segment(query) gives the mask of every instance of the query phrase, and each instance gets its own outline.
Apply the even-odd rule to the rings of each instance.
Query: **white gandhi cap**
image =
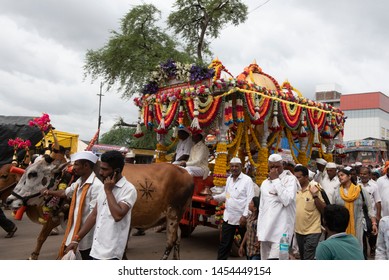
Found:
[[[268,161],[271,162],[277,162],[282,161],[282,159],[281,155],[277,154],[273,154],[269,156]]]
[[[329,162],[326,164],[326,168],[329,169],[336,169],[337,167],[337,165],[333,162]]]
[[[327,161],[321,158],[317,158],[316,161],[316,163],[320,164],[325,166],[327,163]]]
[[[77,153],[76,153],[71,156],[71,161],[73,162],[77,160],[82,160],[82,159],[91,161],[91,162],[95,164],[97,162],[98,158],[93,152],[89,151],[82,151]]]
[[[242,164],[241,160],[239,159],[241,158],[235,157],[231,159],[230,162],[231,163],[237,163]]]

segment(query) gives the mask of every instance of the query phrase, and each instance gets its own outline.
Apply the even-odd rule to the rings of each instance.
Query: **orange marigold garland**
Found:
[[[219,142],[216,147],[215,158],[215,163],[213,175],[213,182],[216,187],[220,187],[225,186],[227,177],[227,157],[228,159],[227,143],[225,142]]]

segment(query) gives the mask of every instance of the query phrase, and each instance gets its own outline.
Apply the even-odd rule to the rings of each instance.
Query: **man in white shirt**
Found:
[[[190,153],[191,149],[193,146],[193,142],[191,137],[190,136],[190,131],[185,127],[181,127],[183,128],[179,128],[177,137],[179,138],[178,143],[176,149],[176,151],[174,155],[172,163],[175,164],[180,165],[181,162],[184,161],[186,162],[189,158]]]
[[[381,217],[388,216],[389,216],[389,161],[387,161],[384,168],[383,173],[384,175],[377,179],[378,191],[380,195],[381,199]]]
[[[254,196],[254,183],[250,177],[242,173],[242,161],[238,158],[233,158],[230,162],[230,170],[231,174],[227,179],[226,186],[224,192],[220,194],[212,196],[207,196],[207,201],[213,199],[219,202],[225,201],[225,209],[223,215],[222,234],[219,246],[217,260],[226,260],[229,256],[233,242],[237,228],[242,238],[244,237],[246,223],[246,219],[249,213],[248,205]]]
[[[108,151],[101,155],[100,174],[104,181],[104,190],[99,193],[98,199],[95,207],[83,225],[66,250],[66,252],[76,249],[79,243],[90,230],[96,225],[93,238],[93,242],[90,256],[95,259],[106,260],[122,259],[126,248],[131,220],[131,213],[137,198],[137,192],[134,186],[122,176],[122,172],[124,164],[124,157],[119,151]]]
[[[261,243],[261,260],[274,259],[279,259],[279,247],[280,239],[285,232],[288,235],[290,244],[292,239],[295,225],[296,209],[296,196],[297,192],[300,188],[297,178],[289,171],[283,169],[282,158],[279,154],[273,154],[268,157],[269,171],[269,177],[261,184],[261,191],[258,220],[257,225],[257,233],[258,239]]]
[[[364,166],[361,167],[359,172],[361,181],[360,185],[369,193],[373,211],[377,221],[379,221],[381,217],[381,199],[378,191],[378,187],[375,181],[371,179],[371,172],[370,168]],[[370,248],[370,253],[371,257],[374,257],[376,247],[377,235],[367,235],[366,230],[364,230],[363,239],[363,251],[366,260],[367,258],[367,244],[366,240],[368,241]]]
[[[327,176],[324,176],[320,183],[320,184],[327,195],[328,198],[331,204],[333,203],[336,190],[340,186],[340,182],[337,175],[337,167],[335,163],[333,162],[328,162],[325,169],[326,169]]]
[[[88,216],[94,208],[97,200],[97,197],[103,187],[103,183],[99,180],[94,172],[93,173],[94,166],[98,159],[96,155],[89,151],[84,151],[73,154],[70,161],[74,162],[73,169],[74,173],[81,177],[69,187],[63,190],[42,190],[42,194],[46,196],[53,196],[65,198],[65,197],[72,198],[70,208],[68,222],[63,241],[58,257],[62,257],[66,246],[69,246],[73,238],[77,235],[80,228],[85,222]],[[79,244],[79,250],[83,260],[91,260],[90,254],[93,238],[93,228]]]
[[[195,145],[191,149],[189,158],[187,162],[184,161],[179,164],[182,166],[189,172],[189,174],[195,177],[203,177],[203,180],[207,178],[209,174],[208,162],[209,154],[209,149],[205,144],[203,140],[203,135],[200,133],[196,134],[192,134],[192,139]]]
[[[379,226],[377,242],[377,246],[376,251],[375,260],[389,260],[389,216],[386,216],[381,219]]]
[[[325,168],[327,163],[327,161],[321,158],[317,158],[315,162],[317,168],[316,173],[313,178],[313,180],[314,180],[320,184],[321,184],[321,182],[327,175]]]

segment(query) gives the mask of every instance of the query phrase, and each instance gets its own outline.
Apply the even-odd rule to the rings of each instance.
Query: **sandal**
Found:
[[[17,230],[17,228],[15,225],[12,231],[11,229],[10,233],[9,231],[8,234],[4,237],[7,238],[12,238]]]

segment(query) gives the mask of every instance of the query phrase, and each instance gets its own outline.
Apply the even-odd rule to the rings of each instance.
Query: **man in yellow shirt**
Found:
[[[321,236],[321,211],[326,206],[320,192],[312,194],[310,190],[313,185],[317,185],[317,182],[309,180],[309,170],[305,167],[300,165],[295,167],[294,174],[298,180],[301,186],[301,190],[298,191],[296,197],[296,217],[295,228],[296,238],[300,254],[300,259],[305,260],[310,260],[314,259],[317,245]]]

